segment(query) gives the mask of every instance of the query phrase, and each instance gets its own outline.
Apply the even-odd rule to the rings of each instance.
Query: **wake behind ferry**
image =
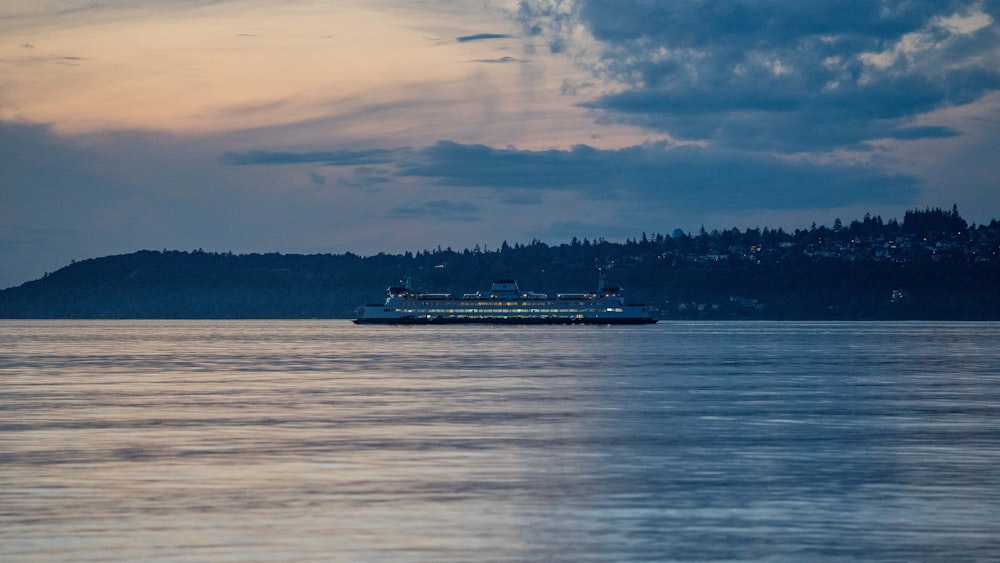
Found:
[[[444,324],[467,323],[528,324],[651,324],[657,322],[649,308],[641,304],[630,304],[625,302],[622,288],[607,285],[601,272],[597,291],[593,293],[564,293],[551,297],[546,294],[521,291],[514,279],[495,280],[488,294],[479,292],[460,296],[444,293],[422,293],[414,291],[408,277],[404,286],[389,287],[385,303],[365,305],[357,309],[358,317],[354,322],[360,324]]]

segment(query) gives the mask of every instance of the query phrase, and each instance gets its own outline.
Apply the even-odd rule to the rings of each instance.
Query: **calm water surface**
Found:
[[[274,322],[0,321],[0,560],[349,560],[353,561],[588,560],[996,560],[1000,551],[1000,324],[926,323],[665,323],[641,327],[358,327],[346,321]]]

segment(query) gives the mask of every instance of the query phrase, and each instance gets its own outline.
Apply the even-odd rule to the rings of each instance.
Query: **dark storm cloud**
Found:
[[[815,163],[740,150],[675,146],[662,142],[608,150],[579,145],[567,150],[532,151],[440,141],[434,145],[418,149],[376,151],[388,166],[376,169],[360,167],[357,179],[341,181],[368,187],[389,184],[393,179],[417,178],[447,187],[492,189],[500,192],[502,202],[517,205],[532,205],[544,201],[537,195],[551,190],[575,192],[589,200],[616,200],[638,205],[653,205],[688,211],[758,209],[800,209],[861,204],[906,204],[915,198],[918,182],[910,176],[889,174],[861,165]],[[451,220],[476,218],[477,209],[469,204],[438,200],[419,206],[396,207],[390,214],[397,217],[427,217]],[[328,158],[317,158],[331,152],[280,153],[253,151],[250,155],[282,155],[278,158],[228,159],[232,164],[290,164],[306,162],[329,162]],[[947,129],[930,127],[898,131],[898,136],[926,137],[948,135]],[[390,154],[396,158],[389,165]]]
[[[498,39],[504,39],[512,37],[506,34],[486,33],[477,34],[457,37],[456,36],[456,41],[461,43],[474,41]]]
[[[574,147],[570,150],[527,151],[512,149],[495,149],[487,146],[462,144],[448,141],[440,141],[434,145],[416,152],[418,157],[401,163],[399,175],[432,178],[445,185],[471,187],[569,189],[579,189],[590,190],[597,186],[605,185],[613,179],[615,173],[607,167],[608,162],[600,156],[601,152],[583,145]]]
[[[827,0],[823,2],[804,2],[797,0],[736,0],[723,3],[704,1],[666,2],[649,2],[641,0],[623,0],[613,3],[583,0],[580,4],[581,19],[597,39],[617,44],[647,38],[669,47],[696,48],[726,43],[729,48],[740,51],[768,47],[798,45],[803,37],[815,37],[848,35],[850,41],[875,43],[896,38],[923,25],[932,17],[941,14],[950,15],[971,2],[940,0],[929,2],[911,2],[860,0]]]
[[[971,70],[957,70],[934,82],[920,75],[887,78],[861,88],[850,88],[813,95],[796,95],[791,85],[787,90],[774,83],[770,90],[762,88],[752,92],[722,85],[716,90],[674,92],[636,89],[603,98],[585,106],[619,112],[623,121],[664,130],[680,138],[711,140],[735,148],[794,152],[831,150],[881,138],[909,139],[917,137],[897,137],[894,132],[902,130],[918,115],[946,105],[968,103],[992,88],[1000,87],[1000,74]]]
[[[664,130],[676,137],[707,140],[734,148],[799,152],[855,146],[874,138],[911,139],[893,134],[911,124],[917,115],[941,108],[969,103],[1000,87],[996,46],[1000,41],[996,22],[1000,3],[965,1],[910,2],[855,0],[804,2],[797,0],[735,0],[731,2],[650,2],[631,0],[613,3],[583,0],[574,14],[560,13],[557,2],[525,2],[519,15],[526,32],[564,38],[572,26],[566,23],[572,15],[602,43],[603,52],[593,71],[621,84],[621,91],[585,103],[587,107],[604,110],[624,122]],[[947,18],[975,16],[981,8],[993,19],[993,24],[968,32],[959,29]]]
[[[891,138],[902,140],[931,139],[938,138],[948,138],[961,135],[961,133],[949,127],[939,126],[915,126],[913,127],[906,127],[895,130],[890,133]]]
[[[415,157],[400,164],[399,175],[426,178],[446,186],[493,188],[499,190],[571,190],[593,200],[614,199],[638,205],[651,205],[694,211],[752,209],[797,209],[867,203],[907,203],[916,195],[916,180],[906,176],[887,174],[862,166],[819,164],[759,155],[741,151],[719,151],[690,146],[672,147],[664,143],[654,143],[614,150],[601,150],[581,145],[568,150],[531,151],[494,148],[443,141],[415,153]]]

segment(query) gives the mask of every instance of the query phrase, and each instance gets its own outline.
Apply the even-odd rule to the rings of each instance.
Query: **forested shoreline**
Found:
[[[901,222],[868,216],[860,220],[786,232],[779,228],[642,234],[622,242],[583,239],[552,246],[539,241],[457,251],[449,248],[367,256],[351,254],[239,254],[196,251],[146,251],[77,261],[38,280],[0,291],[0,318],[160,318],[164,319],[351,318],[357,305],[383,301],[385,288],[409,276],[417,289],[458,294],[488,289],[493,279],[516,278],[523,290],[550,293],[596,290],[598,267],[604,270],[610,283],[625,287],[627,300],[655,306],[661,319],[904,320],[1000,320],[1000,224],[968,225],[955,208],[908,211]]]

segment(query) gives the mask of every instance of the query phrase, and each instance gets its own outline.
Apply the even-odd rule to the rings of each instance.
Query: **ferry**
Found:
[[[602,272],[599,277],[598,290],[591,293],[560,293],[553,298],[546,294],[520,290],[515,279],[495,280],[488,294],[478,292],[459,296],[446,293],[424,293],[413,291],[409,277],[403,286],[388,287],[385,303],[364,305],[358,308],[355,324],[447,324],[470,323],[515,324],[652,324],[657,322],[648,306],[641,304],[632,304],[625,301],[622,288],[607,285]]]

